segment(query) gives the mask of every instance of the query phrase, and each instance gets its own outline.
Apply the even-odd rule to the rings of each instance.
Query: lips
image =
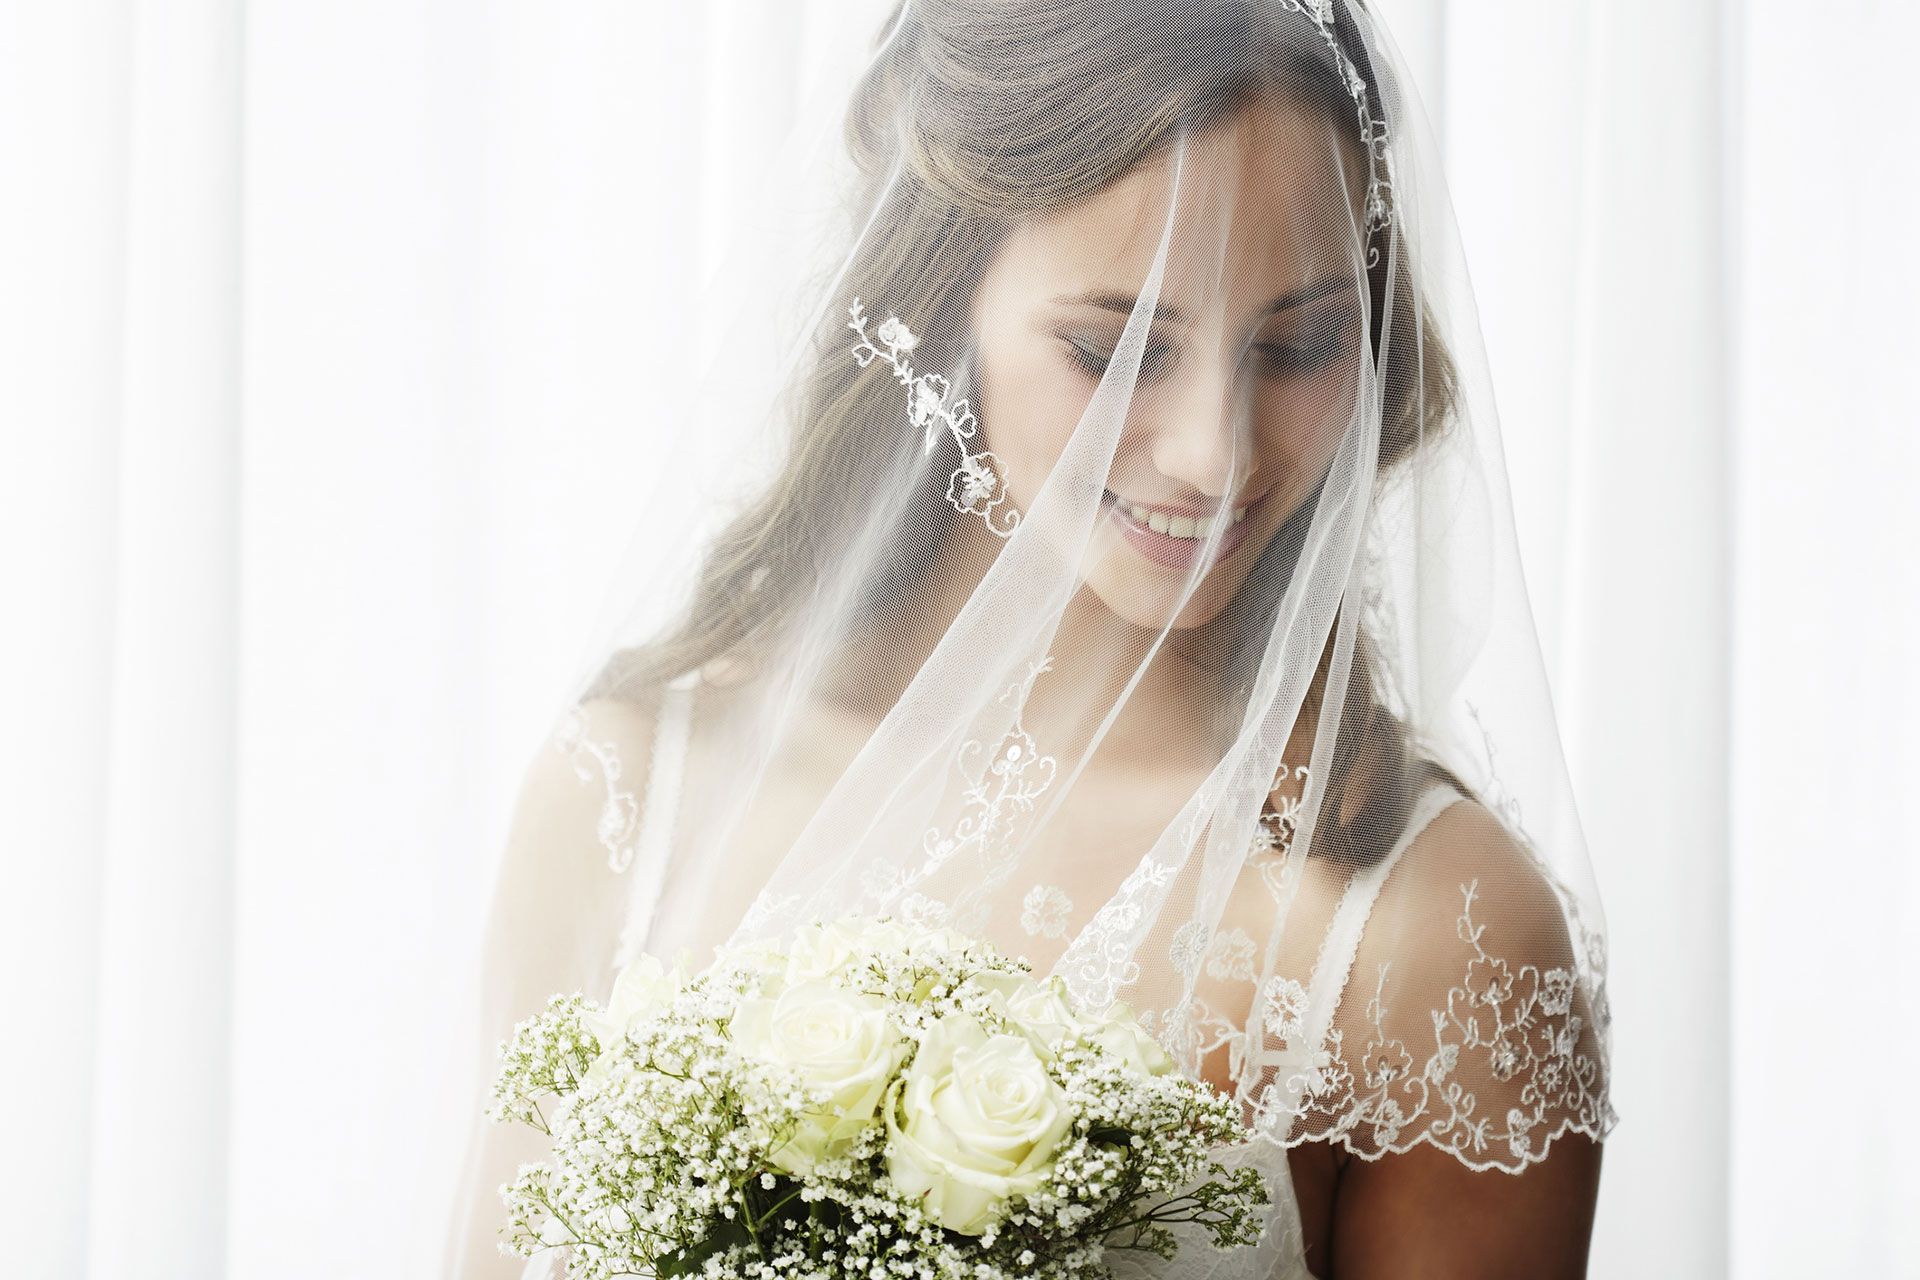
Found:
[[[1233,553],[1246,538],[1246,517],[1260,506],[1266,495],[1224,513],[1218,507],[1210,514],[1187,507],[1159,507],[1135,503],[1108,492],[1103,499],[1107,512],[1127,542],[1149,560],[1169,568],[1190,569],[1199,564],[1207,549],[1208,538],[1223,517],[1231,522],[1218,531],[1213,557],[1216,563]]]
[[[1108,491],[1107,497],[1117,508],[1153,530],[1174,537],[1205,538],[1222,517],[1221,507],[1199,508],[1188,506],[1162,506],[1134,503]],[[1253,503],[1245,503],[1230,509],[1230,519],[1236,523],[1243,519]]]

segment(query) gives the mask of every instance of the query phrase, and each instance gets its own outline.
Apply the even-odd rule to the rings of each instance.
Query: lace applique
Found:
[[[1253,968],[1255,952],[1255,942],[1244,928],[1233,927],[1218,935],[1206,956],[1206,971],[1208,976],[1217,980],[1234,980],[1251,982],[1254,976]]]
[[[1201,998],[1190,995],[1157,1020],[1150,1009],[1139,1017],[1144,1028],[1156,1035],[1184,1072],[1195,1073],[1204,1059],[1222,1045],[1229,1046],[1231,1064],[1237,1069],[1245,1038],[1240,1028],[1216,1012]]]
[[[921,863],[906,871],[880,858],[867,868],[865,890],[878,906],[897,901],[897,910],[915,923],[946,925],[973,933],[984,927],[990,889],[1005,879],[1017,861],[1016,831],[1054,779],[1057,763],[1052,755],[1042,753],[1022,722],[1021,710],[1036,678],[1051,667],[1051,657],[1042,657],[998,695],[995,702],[1013,704],[1017,711],[991,753],[982,739],[968,739],[955,755],[956,763],[966,779],[962,806],[950,829],[930,828],[923,834]],[[978,876],[956,902],[948,903],[924,894],[917,887],[961,853],[973,853]],[[1053,927],[1050,937],[1063,933],[1071,904],[1057,888],[1058,901],[1048,898],[1036,908],[1032,890],[1023,905],[1023,928],[1030,917],[1036,922],[1030,934]]]
[[[884,858],[876,857],[869,862],[862,876],[862,888],[867,897],[881,903],[894,900],[902,893],[909,880],[907,871]]]
[[[581,707],[573,706],[565,713],[553,739],[556,748],[568,756],[577,777],[584,782],[594,782],[597,774],[604,793],[596,825],[596,836],[607,852],[610,870],[622,873],[633,861],[639,835],[639,804],[632,791],[622,785],[623,764],[613,746],[586,737],[586,717]]]
[[[1576,898],[1538,855],[1537,848],[1523,825],[1521,806],[1498,776],[1495,744],[1476,706],[1469,700],[1464,706],[1481,736],[1487,782],[1483,789],[1487,805],[1504,822],[1532,857],[1532,862],[1549,883],[1569,921],[1578,964],[1578,978],[1589,989],[1594,1031],[1605,1047],[1610,1042],[1612,1015],[1605,980],[1607,963],[1603,936],[1589,926]]]
[[[763,891],[755,897],[743,914],[736,931],[736,939],[748,939],[771,922],[791,915],[800,906],[801,896],[797,894],[772,895]]]
[[[1198,973],[1211,945],[1213,929],[1201,920],[1190,920],[1176,928],[1169,947],[1169,956],[1175,971],[1191,979]]]
[[[899,903],[899,913],[903,921],[913,927],[931,929],[948,925],[952,917],[952,909],[945,904],[918,892],[906,895]]]
[[[1294,979],[1276,976],[1268,979],[1262,991],[1260,1006],[1262,1025],[1271,1036],[1289,1044],[1304,1033],[1305,1019],[1308,1009],[1308,993],[1305,985]]]
[[[1385,1030],[1385,986],[1390,965],[1384,964],[1365,1015],[1372,1034],[1357,1059],[1349,1059],[1340,1028],[1328,1031],[1326,1047],[1295,1076],[1273,1082],[1261,1103],[1270,1133],[1288,1118],[1277,1104],[1297,1087],[1305,1092],[1299,1124],[1286,1143],[1337,1138],[1365,1158],[1406,1150],[1422,1140],[1451,1152],[1475,1170],[1498,1167],[1514,1171],[1545,1155],[1549,1142],[1569,1130],[1602,1139],[1618,1119],[1606,1097],[1600,1059],[1580,1049],[1584,1021],[1573,1009],[1578,977],[1569,968],[1513,964],[1483,946],[1485,926],[1472,918],[1478,879],[1462,884],[1464,903],[1456,928],[1473,953],[1459,984],[1449,988],[1445,1007],[1431,1011],[1434,1045],[1423,1056]],[[1515,1100],[1502,1115],[1481,1114],[1481,1096],[1459,1076],[1464,1065],[1502,1085],[1502,1098]]]
[[[1388,590],[1395,558],[1383,513],[1377,508],[1366,522],[1364,568],[1360,574],[1359,598],[1361,611],[1360,630],[1370,638],[1377,653],[1388,656],[1370,665],[1379,701],[1393,715],[1408,722],[1416,719],[1401,684],[1402,652],[1401,627]]]
[[[1486,805],[1530,850],[1533,846],[1531,839],[1526,835],[1520,805],[1505,786],[1498,773],[1496,751],[1491,734],[1487,728],[1476,705],[1468,699],[1464,704],[1466,712],[1479,732],[1485,757],[1485,784],[1480,790]]]
[[[1300,795],[1281,795],[1277,801],[1270,799],[1260,816],[1251,841],[1250,856],[1255,859],[1269,859],[1283,861],[1290,850],[1304,806],[1304,799],[1310,774],[1310,766],[1302,764],[1291,769],[1291,776],[1300,782]],[[1281,776],[1287,776],[1287,771],[1283,770]]]
[[[933,871],[964,849],[978,850],[989,867],[998,868],[999,855],[1009,852],[1016,823],[1033,810],[1039,797],[1052,783],[1056,769],[1055,757],[1041,753],[1017,711],[1012,722],[990,754],[982,740],[970,739],[960,747],[955,760],[969,781],[963,795],[964,805],[950,832],[930,828],[922,840],[926,858],[921,874]],[[1035,679],[1051,667],[1050,656],[1029,665],[1026,675],[1008,686],[995,701],[1023,707]]]
[[[1141,922],[1143,895],[1167,885],[1178,866],[1149,858],[1141,863],[1070,945],[1057,966],[1076,999],[1098,1008],[1114,999],[1119,989],[1137,980],[1141,968],[1132,955],[1139,940],[1127,936]],[[1142,1021],[1188,1069],[1223,1043],[1230,1046],[1236,1076],[1245,1049],[1243,1032],[1198,995],[1190,995],[1156,1022],[1151,1011],[1142,1012]],[[1210,977],[1254,982],[1257,944],[1244,928],[1234,927],[1218,933],[1209,925],[1197,920],[1182,924],[1169,942],[1169,957],[1176,970],[1191,979],[1204,967]],[[1268,800],[1251,837],[1250,855],[1271,887],[1291,847],[1303,807],[1310,767],[1302,763],[1289,772],[1300,784],[1300,796],[1284,795]],[[1200,833],[1204,814],[1191,815],[1179,840],[1180,847],[1191,847]]]
[[[1301,14],[1311,20],[1329,49],[1334,66],[1355,104],[1361,142],[1367,147],[1369,172],[1365,205],[1365,230],[1370,234],[1382,230],[1390,222],[1393,185],[1390,141],[1385,120],[1375,116],[1368,85],[1346,53],[1335,30],[1335,0],[1280,0],[1282,7]],[[1375,266],[1379,258],[1379,246],[1369,244],[1367,266]]]
[[[946,499],[958,511],[980,515],[987,529],[999,536],[1008,537],[1019,523],[1018,513],[1010,508],[996,516],[995,509],[1006,500],[1002,461],[990,450],[971,450],[968,444],[976,437],[978,424],[966,398],[950,401],[951,386],[943,376],[917,373],[907,358],[921,340],[897,316],[889,316],[870,339],[867,333],[867,317],[857,296],[850,305],[848,326],[861,337],[851,350],[856,363],[864,368],[876,358],[884,360],[908,392],[908,420],[924,434],[923,452],[931,455],[943,430],[960,452],[960,461],[949,480]]]
[[[1138,980],[1140,964],[1134,957],[1138,940],[1129,936],[1143,918],[1142,896],[1165,887],[1178,869],[1175,864],[1147,857],[1126,877],[1112,898],[1099,909],[1062,956],[1059,969],[1074,999],[1086,1007],[1100,1009],[1112,1004],[1119,989]]]
[[[1285,903],[1289,897],[1285,882],[1290,855],[1304,809],[1310,770],[1309,765],[1301,764],[1291,769],[1291,776],[1300,783],[1298,795],[1283,794],[1270,798],[1259,819],[1251,840],[1248,862],[1275,903]],[[1255,976],[1251,968],[1244,976],[1247,981],[1253,981]],[[1288,771],[1283,770],[1280,777],[1288,777]]]
[[[1070,898],[1057,886],[1036,884],[1026,894],[1022,903],[1021,928],[1030,936],[1057,938],[1063,935],[1072,905]]]

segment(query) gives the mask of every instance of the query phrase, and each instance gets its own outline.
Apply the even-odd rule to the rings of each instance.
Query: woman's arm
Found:
[[[1337,1138],[1339,1170],[1331,1209],[1328,1275],[1334,1280],[1569,1280],[1585,1276],[1601,1167],[1602,1135],[1611,1124],[1605,1057],[1563,908],[1549,879],[1496,816],[1476,802],[1459,802],[1432,820],[1389,874],[1368,921],[1338,1012],[1336,1054],[1344,1083],[1308,1126]]]
[[[568,750],[558,737],[543,742],[522,777],[496,882],[482,952],[479,1057],[483,1078],[473,1100],[475,1127],[461,1171],[441,1274],[463,1280],[519,1280],[530,1260],[501,1254],[499,1232],[508,1215],[498,1187],[512,1180],[521,1163],[544,1159],[549,1140],[535,1128],[519,1123],[493,1123],[481,1117],[499,1043],[510,1035],[515,1024],[538,1013],[552,993],[580,991],[599,999],[610,976],[627,896],[627,877],[611,871],[599,824],[612,791],[637,793],[646,776],[652,711],[622,702],[600,701],[583,706],[583,736],[619,761],[619,776],[611,789],[603,766],[589,754]]]
[[[1335,1204],[1331,1276],[1336,1280],[1576,1280],[1585,1276],[1603,1146],[1581,1134],[1567,1134],[1554,1142],[1547,1157],[1518,1173],[1470,1170],[1451,1154],[1424,1145],[1373,1161],[1350,1157],[1339,1181]]]

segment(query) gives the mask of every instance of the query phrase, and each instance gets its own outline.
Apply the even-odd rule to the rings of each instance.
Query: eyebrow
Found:
[[[1263,318],[1316,300],[1354,284],[1352,276],[1343,275],[1326,279],[1272,299],[1259,312]],[[1089,306],[1130,316],[1138,302],[1138,295],[1115,291],[1095,289],[1079,295],[1063,295],[1050,300],[1056,304]],[[1153,309],[1153,320],[1173,323],[1184,323],[1186,318],[1179,308],[1166,303],[1156,303]]]

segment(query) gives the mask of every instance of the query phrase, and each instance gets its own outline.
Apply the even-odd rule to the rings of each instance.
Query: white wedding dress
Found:
[[[633,851],[624,926],[612,963],[615,971],[649,948],[649,939],[658,926],[657,909],[671,859],[672,837],[680,809],[697,685],[683,680],[668,686],[658,716],[645,778],[641,782],[638,826],[629,844]],[[1305,987],[1327,1006],[1317,1022],[1316,1050],[1323,1050],[1341,993],[1345,989],[1381,887],[1401,857],[1430,822],[1462,796],[1446,784],[1434,784],[1423,795],[1401,837],[1384,858],[1349,882],[1335,909]],[[1275,1202],[1273,1223],[1258,1273],[1265,1280],[1316,1280],[1303,1255],[1304,1242],[1289,1164],[1270,1148],[1269,1183]],[[1243,1274],[1245,1258],[1219,1259],[1205,1240],[1189,1240],[1174,1265],[1148,1255],[1116,1253],[1112,1264],[1120,1277],[1204,1277]],[[564,1250],[553,1250],[529,1261],[522,1280],[553,1280],[564,1272]],[[609,794],[609,804],[619,809],[638,796],[617,790]]]
[[[530,790],[497,895],[486,1026],[497,1036],[557,989],[591,994],[636,954],[785,939],[811,919],[875,913],[980,937],[1058,977],[1081,1006],[1126,1002],[1180,1069],[1229,1093],[1255,1137],[1226,1155],[1258,1164],[1276,1196],[1262,1246],[1222,1253],[1190,1238],[1171,1270],[1149,1258],[1132,1272],[1243,1280],[1310,1276],[1287,1151],[1314,1140],[1372,1161],[1425,1144],[1480,1173],[1520,1172],[1571,1131],[1602,1139],[1612,1126],[1604,922],[1521,570],[1495,404],[1439,148],[1374,6],[1355,0],[902,0],[800,119],[764,122],[792,144],[753,187],[730,265],[701,297],[657,300],[714,340],[661,380],[659,454],[634,481],[635,555],[565,705],[548,776]],[[1516,1198],[1494,1229],[1522,1239],[1537,1210]],[[470,1188],[508,1164],[509,1139],[476,1163]],[[1591,1206],[1554,1205],[1572,1231]]]

